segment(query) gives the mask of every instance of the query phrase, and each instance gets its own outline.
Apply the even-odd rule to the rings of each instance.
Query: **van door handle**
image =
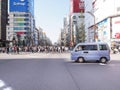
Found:
[[[82,52],[85,53],[89,53],[87,52]]]

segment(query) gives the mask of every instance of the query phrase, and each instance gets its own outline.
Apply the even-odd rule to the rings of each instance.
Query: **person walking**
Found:
[[[19,46],[15,47],[17,48],[17,54],[19,54]]]
[[[9,54],[9,46],[7,46],[6,51],[7,49],[7,54]]]

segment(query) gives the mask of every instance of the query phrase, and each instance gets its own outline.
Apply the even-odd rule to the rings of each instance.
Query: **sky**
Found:
[[[36,26],[37,28],[41,27],[46,34],[50,39],[53,42],[51,43],[55,43],[58,39],[60,32],[61,28],[63,28],[63,20],[65,16],[66,18],[69,14],[70,2],[70,0],[34,0],[34,4],[35,16]]]

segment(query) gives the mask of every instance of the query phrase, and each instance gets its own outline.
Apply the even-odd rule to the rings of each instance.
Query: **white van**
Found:
[[[110,49],[107,43],[97,42],[93,42],[95,43],[81,43],[77,44],[71,53],[71,59],[76,61],[79,62],[89,61],[94,60],[102,62],[100,63],[105,63],[110,60]]]

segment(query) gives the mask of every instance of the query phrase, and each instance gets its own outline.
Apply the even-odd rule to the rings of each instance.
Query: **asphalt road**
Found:
[[[1,59],[0,62],[0,90],[120,90],[120,60],[112,60],[106,65],[93,62],[81,63],[76,63],[69,61],[71,60],[60,58],[35,58],[31,59],[5,59],[7,60]]]

